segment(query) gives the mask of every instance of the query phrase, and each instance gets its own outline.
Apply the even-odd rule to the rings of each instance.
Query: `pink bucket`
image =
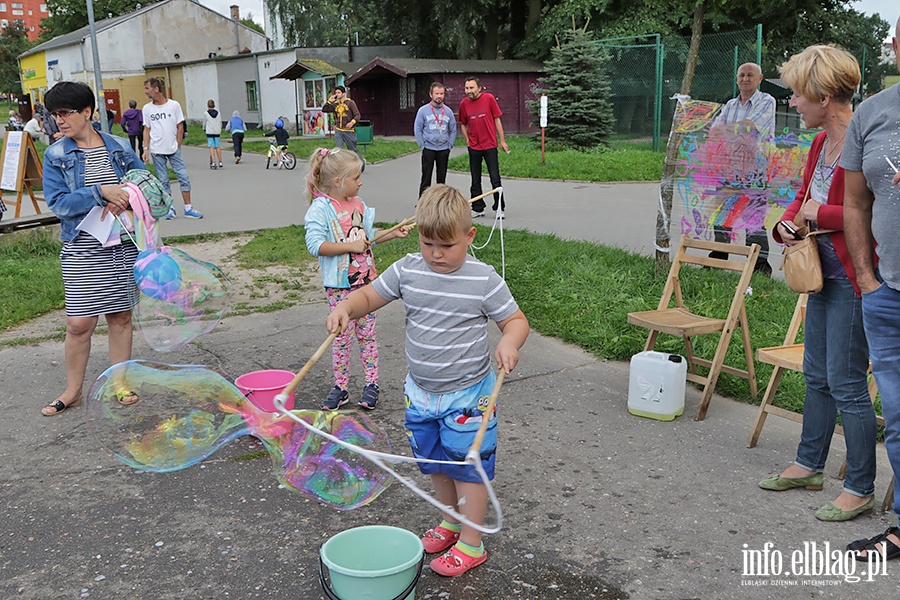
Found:
[[[273,402],[276,395],[282,391],[287,384],[291,382],[295,375],[292,371],[280,370],[264,370],[248,373],[240,376],[235,380],[235,384],[242,393],[246,395],[252,404],[259,409],[268,412],[279,412],[275,407]],[[285,402],[286,409],[291,411],[294,407],[294,395],[292,391]]]

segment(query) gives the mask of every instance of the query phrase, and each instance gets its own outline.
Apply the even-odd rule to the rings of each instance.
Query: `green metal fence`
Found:
[[[680,90],[691,39],[678,36],[664,37],[658,34],[601,39],[596,42],[610,53],[607,70],[616,118],[616,133],[627,136],[652,137],[654,150],[659,151],[661,132],[669,132],[675,104],[671,97]],[[691,97],[709,101],[724,102],[737,95],[735,76],[739,65],[748,62],[760,63],[762,25],[752,29],[723,33],[704,34],[701,39],[700,50],[691,90]]]

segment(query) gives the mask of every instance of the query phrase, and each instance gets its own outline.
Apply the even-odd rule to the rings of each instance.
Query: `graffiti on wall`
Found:
[[[673,133],[679,140],[673,184],[672,227],[671,235],[676,239],[684,234],[696,239],[714,240],[714,229],[725,228],[733,243],[740,233],[771,229],[779,220],[799,189],[806,159],[814,133],[806,131],[781,131],[773,136],[745,124],[723,125],[715,120],[723,105],[710,102],[690,100],[681,105],[673,123]]]

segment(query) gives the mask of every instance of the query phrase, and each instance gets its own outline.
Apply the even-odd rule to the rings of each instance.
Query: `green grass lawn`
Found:
[[[507,142],[510,148],[510,154],[499,151],[499,163],[501,176],[558,180],[574,180],[598,182],[633,181],[658,181],[661,177],[665,153],[652,152],[651,142],[621,140],[612,142],[609,148],[583,152],[553,147],[545,148],[543,165],[541,159],[540,140],[529,136],[507,136]],[[450,159],[449,169],[468,172],[468,155],[462,155]]]

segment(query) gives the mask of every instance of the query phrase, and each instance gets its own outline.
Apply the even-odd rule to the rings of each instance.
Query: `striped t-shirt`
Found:
[[[374,290],[384,299],[390,301],[402,298],[406,308],[406,353],[409,371],[415,383],[428,392],[440,394],[465,389],[485,377],[491,367],[491,357],[487,326],[488,319],[499,322],[510,317],[519,309],[506,284],[493,268],[469,256],[463,266],[450,274],[439,274],[430,269],[419,253],[408,255],[394,263],[372,283]]]
[[[113,185],[119,183],[118,177],[110,162],[110,156],[107,147],[104,145],[94,148],[90,148],[82,149],[85,156],[85,187],[89,187],[93,185]]]

